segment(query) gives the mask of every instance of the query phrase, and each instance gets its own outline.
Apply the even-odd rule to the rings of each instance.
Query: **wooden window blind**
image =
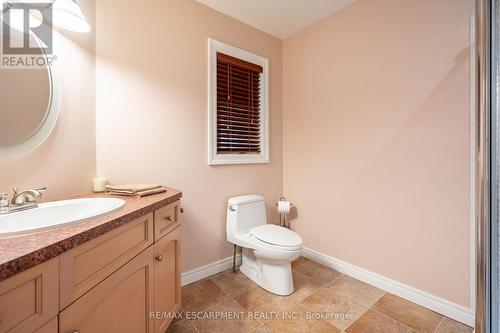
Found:
[[[260,154],[261,150],[261,135],[260,131],[261,115],[261,109],[260,105],[261,99],[261,76],[264,70],[261,66],[218,52],[217,55],[217,154]]]

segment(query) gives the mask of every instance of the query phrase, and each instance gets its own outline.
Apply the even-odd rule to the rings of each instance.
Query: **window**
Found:
[[[250,53],[217,41],[209,39],[209,164],[230,164],[269,163],[268,126],[268,59]]]

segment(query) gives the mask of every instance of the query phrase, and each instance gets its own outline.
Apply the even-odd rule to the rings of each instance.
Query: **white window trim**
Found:
[[[269,152],[269,60],[265,58],[215,40],[208,38],[208,113],[209,117],[208,142],[208,165],[241,164],[270,163]],[[261,153],[256,155],[236,154],[217,154],[217,103],[216,94],[217,84],[216,80],[217,58],[217,51],[252,63],[259,65],[263,68],[263,72],[261,76],[261,85],[263,93],[261,96],[260,128],[261,138]]]

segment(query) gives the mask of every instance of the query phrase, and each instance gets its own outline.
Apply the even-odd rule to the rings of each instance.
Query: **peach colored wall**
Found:
[[[97,169],[99,174],[108,177],[115,183],[134,181],[158,182],[180,189],[184,194],[182,201],[186,212],[183,217],[182,270],[187,271],[232,255],[232,246],[226,242],[225,233],[226,202],[229,196],[258,192],[267,198],[270,217],[274,217],[274,203],[282,194],[282,41],[219,13],[192,0],[151,0],[138,5],[136,1],[108,0],[97,2],[96,17],[98,32],[96,42]],[[209,166],[207,162],[207,132],[208,128],[207,89],[208,37],[242,48],[270,59],[270,164],[227,166]]]
[[[0,161],[0,192],[11,192],[12,187],[16,185],[22,188],[31,188],[35,186],[45,185],[49,189],[44,196],[45,200],[68,197],[90,192],[91,188],[91,180],[95,173],[95,75],[94,32],[83,34],[55,31],[54,36],[54,54],[58,56],[56,63],[59,70],[62,92],[62,102],[59,119],[53,132],[47,140],[37,149],[31,153],[18,158]],[[80,0],[79,4],[82,8],[89,23],[93,26],[95,5],[94,0]]]
[[[350,6],[284,41],[284,192],[298,207],[298,217],[292,225],[305,240],[305,245],[326,254],[462,305],[469,306],[470,291],[469,148],[469,23],[470,9],[465,0],[358,0]]]

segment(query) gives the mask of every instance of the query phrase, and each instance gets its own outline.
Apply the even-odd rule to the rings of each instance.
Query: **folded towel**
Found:
[[[162,193],[167,191],[167,189],[163,187],[158,188],[154,189],[153,189],[137,192],[136,195],[143,197],[155,194]]]
[[[154,189],[160,188],[161,186],[157,184],[141,183],[130,183],[132,184],[116,185],[106,185],[105,189],[108,191],[118,192],[120,193],[127,194],[127,193],[132,195],[138,192]]]
[[[159,185],[155,184],[140,184],[136,184],[114,185],[107,185],[105,193],[108,194],[115,195],[132,196],[136,196],[143,197],[159,193],[167,192],[167,189]]]

